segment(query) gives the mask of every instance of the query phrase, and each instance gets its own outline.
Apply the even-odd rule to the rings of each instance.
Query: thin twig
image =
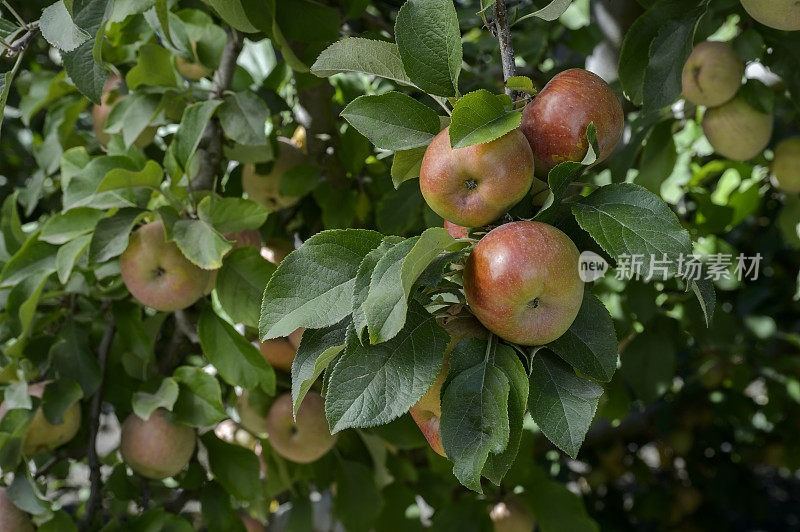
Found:
[[[516,76],[515,57],[508,20],[505,0],[496,0],[494,7],[494,24],[500,48],[502,69],[505,83],[509,78]],[[506,87],[505,92],[515,100],[517,96],[516,91]]]
[[[27,24],[13,8],[8,2],[4,0],[3,4],[12,14],[23,28],[28,29],[30,28]]]
[[[102,503],[101,496],[102,480],[99,461],[96,446],[99,429],[99,420],[105,381],[107,361],[111,346],[116,330],[113,314],[109,320],[98,350],[98,361],[101,372],[101,381],[92,399],[90,410],[89,431],[89,440],[87,450],[90,473],[90,494],[85,506],[85,510],[80,522],[80,528],[87,531],[92,524],[96,514]]]

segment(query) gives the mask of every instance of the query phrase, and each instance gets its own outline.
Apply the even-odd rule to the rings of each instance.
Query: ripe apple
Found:
[[[4,532],[34,532],[34,527],[28,515],[17,507],[11,500],[6,493],[6,489],[0,486],[0,530]]]
[[[419,427],[432,449],[441,456],[446,456],[442,444],[439,429],[441,414],[441,389],[445,381],[449,368],[448,358],[457,343],[466,338],[474,337],[479,338],[488,338],[488,331],[476,319],[469,317],[453,317],[442,324],[451,336],[445,351],[441,368],[434,382],[423,396],[409,411],[412,417]]]
[[[211,271],[202,269],[190,262],[182,253],[175,242],[167,242],[162,222],[154,221],[139,228],[132,234],[127,248],[120,257],[119,261],[122,278],[129,291],[140,303],[161,311],[172,311],[186,308],[202,297],[210,281]]]
[[[795,137],[786,139],[779,143],[774,152],[774,157],[771,168],[773,176],[778,187],[785,192],[793,194],[800,193],[800,137]]]
[[[289,342],[295,349],[299,348],[305,328],[301,327],[290,333],[287,338]]]
[[[694,104],[712,107],[721,105],[734,97],[741,86],[745,68],[744,62],[737,56],[729,44],[722,42],[706,41],[695,46],[684,66],[682,74],[682,87],[685,98]]]
[[[106,84],[101,99],[101,104],[92,106],[92,127],[99,144],[106,146],[109,142],[111,138],[111,134],[105,131],[108,117],[114,106],[127,96],[117,92],[121,84],[121,79],[117,76],[112,76]],[[153,126],[147,126],[140,134],[134,142],[134,146],[141,149],[150,144],[156,135],[158,128]]]
[[[521,345],[544,345],[557,339],[570,327],[580,308],[585,286],[579,275],[579,251],[568,236],[553,226],[539,222],[520,221],[506,224],[491,231],[475,246],[467,260],[463,277],[464,291],[470,309],[484,326],[502,338]]]
[[[788,31],[796,31],[800,30],[800,4],[795,0],[740,0],[744,8],[752,18],[764,25],[776,29]]]
[[[300,199],[300,197],[280,195],[279,186],[282,176],[289,170],[307,161],[306,154],[288,139],[279,136],[278,140],[279,148],[277,157],[269,174],[257,174],[255,164],[246,164],[242,171],[242,185],[249,198],[273,210],[277,210],[295,205]]]
[[[533,151],[537,176],[544,180],[553,167],[563,161],[582,161],[588,150],[586,131],[590,123],[594,123],[599,151],[597,163],[607,159],[620,139],[624,124],[624,114],[619,100],[607,83],[597,75],[582,69],[570,69],[556,75],[524,109],[520,128],[527,138]]]
[[[523,199],[531,187],[534,177],[534,163],[533,156],[523,134],[516,129],[491,142],[455,149],[451,148],[448,126],[435,137],[427,148],[421,164],[420,177],[420,189],[427,203],[436,213],[454,224],[469,227],[483,226],[499,218],[511,207]]]
[[[124,462],[134,471],[144,477],[152,479],[162,479],[177,475],[188,463],[193,455],[196,443],[194,430],[186,425],[174,424],[169,420],[167,410],[158,409],[145,421],[132,412],[122,424],[120,450]]]
[[[179,73],[183,76],[191,80],[196,81],[206,77],[213,73],[213,70],[207,67],[200,62],[197,52],[197,44],[196,40],[190,39],[189,42],[191,46],[194,60],[188,60],[179,56],[176,57],[176,66]]]
[[[259,348],[262,354],[269,364],[275,368],[286,372],[290,372],[293,361],[296,355],[297,348],[293,346],[287,338],[278,338],[267,340],[260,343]]]
[[[266,429],[272,447],[278,454],[291,461],[299,463],[309,463],[317,460],[329,451],[335,444],[337,439],[336,435],[331,435],[325,414],[324,399],[317,392],[309,391],[303,400],[298,410],[295,421],[292,414],[292,399],[290,394],[281,395],[271,406],[267,416]]]
[[[702,124],[705,135],[711,145],[718,154],[735,161],[746,161],[760,154],[767,146],[772,135],[773,127],[773,114],[765,114],[755,109],[740,95],[730,101],[718,107],[708,109],[704,116]]]
[[[506,498],[492,507],[490,511],[490,517],[493,522],[493,530],[496,532],[533,532],[536,522],[534,516],[524,503],[517,497],[512,495]]]
[[[52,450],[72,440],[80,428],[82,414],[79,403],[73,403],[63,415],[62,424],[54,425],[48,421],[40,407],[36,410],[27,431],[22,448],[23,455],[32,456],[40,452]],[[47,382],[41,382],[29,385],[28,392],[30,396],[42,398]],[[4,402],[0,406],[0,420],[4,416],[8,409]]]

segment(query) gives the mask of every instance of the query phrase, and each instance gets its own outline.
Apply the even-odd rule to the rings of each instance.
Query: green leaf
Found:
[[[405,72],[412,81],[425,92],[439,96],[454,96],[458,94],[458,82],[463,56],[459,24],[455,8],[451,0],[409,0],[400,8],[395,25],[395,36]]]
[[[113,216],[100,220],[97,224],[93,233],[89,250],[89,258],[91,262],[101,263],[120,255],[127,247],[130,234],[134,226],[147,211],[138,208],[128,207],[119,210]]]
[[[10,91],[13,80],[20,65],[22,64],[23,54],[19,54],[14,65],[10,71],[0,72],[0,131],[2,124],[6,104]]]
[[[180,87],[180,79],[174,66],[172,53],[164,47],[150,43],[146,43],[139,48],[137,63],[126,75],[126,83],[130,89],[134,90],[141,86],[157,86]]]
[[[39,26],[43,36],[51,45],[65,52],[73,51],[92,37],[89,34],[74,23],[71,15],[64,4],[63,0],[59,1],[49,6],[43,10],[41,17],[39,21]]]
[[[290,254],[279,266],[271,278],[263,297],[259,327],[261,340],[286,336],[299,327],[320,328],[335,324],[351,313],[352,308],[353,286],[358,268],[365,255],[380,244],[383,236],[375,231],[348,229],[323,231],[309,238],[301,247]]]
[[[395,152],[392,163],[391,170],[392,181],[396,189],[406,180],[419,178],[421,169],[422,160],[428,146],[421,146],[407,150],[399,150]]]
[[[365,532],[372,530],[376,519],[380,513],[384,502],[375,480],[372,469],[358,462],[346,460],[341,460],[336,471],[336,482],[337,490],[333,508],[334,513],[342,523],[346,530],[354,532],[360,531]]]
[[[622,375],[637,397],[648,403],[652,402],[669,390],[675,375],[676,365],[676,348],[669,333],[656,328],[652,328],[636,336],[627,346],[620,357],[622,362],[621,369]]]
[[[156,409],[163,408],[171,412],[179,394],[179,387],[176,381],[170,377],[166,377],[162,379],[158,389],[151,393],[146,391],[138,391],[133,394],[132,407],[135,414],[140,418],[147,421],[151,415]]]
[[[221,392],[218,380],[204,371],[200,368],[188,366],[181,366],[174,371],[173,378],[178,382],[180,389],[178,398],[172,410],[178,422],[194,427],[205,427],[213,425],[228,418],[222,403]],[[213,438],[213,431],[209,433]],[[258,471],[258,465],[254,470]]]
[[[673,135],[674,120],[670,119],[655,126],[647,138],[647,142],[643,150],[638,167],[639,171],[635,178],[634,183],[642,186],[659,196],[662,183],[669,177],[673,170],[678,158],[677,150]]]
[[[256,499],[261,494],[261,484],[259,476],[260,466],[258,457],[250,450],[239,445],[229,443],[218,439],[211,430],[200,438],[208,453],[208,460],[210,469],[213,476],[225,489],[231,495],[237,499],[247,501]]]
[[[350,320],[345,319],[337,324],[319,329],[306,329],[303,333],[301,341],[291,368],[292,378],[292,389],[293,411],[295,415],[306,394],[316,380],[328,366],[343,350],[345,346],[345,334]]]
[[[221,100],[209,100],[187,106],[185,109],[173,141],[172,147],[175,158],[182,169],[186,169],[190,161],[198,146],[206,126],[217,108],[221,104]]]
[[[112,133],[122,133],[125,146],[127,149],[136,142],[155,117],[157,112],[161,109],[162,95],[142,92],[133,92],[116,102],[108,116],[106,123],[105,131]]]
[[[561,482],[549,479],[546,472],[536,465],[527,479],[526,490],[523,496],[536,517],[537,524],[543,532],[551,532],[565,530],[572,532],[600,532],[600,526],[588,515],[581,498],[571,491]]]
[[[56,214],[45,223],[39,236],[40,240],[53,244],[63,244],[77,237],[93,231],[97,222],[106,215],[102,210],[82,207],[65,212]]]
[[[319,166],[312,164],[299,164],[284,172],[280,179],[279,186],[279,194],[287,196],[303,197],[313,191],[320,183],[322,179]]]
[[[506,449],[510,437],[509,414],[509,396],[511,387],[505,372],[494,365],[485,356],[488,342],[476,339],[467,339],[458,343],[450,355],[450,369],[446,386],[442,394],[442,415],[440,421],[440,433],[445,453],[453,463],[453,473],[464,486],[482,494],[480,480],[481,472],[490,453],[499,454]]]
[[[62,173],[63,206],[65,211],[82,206],[88,206],[99,209],[107,209],[113,207],[132,207],[138,204],[135,190],[120,189],[95,194],[101,182],[110,171],[121,168],[134,172],[139,172],[142,168],[141,164],[127,156],[118,155],[108,156],[101,156],[93,159],[80,169],[76,167],[85,161],[81,160],[80,152],[75,152],[75,159],[65,163],[62,159],[62,164],[71,174],[64,184],[65,177]]]
[[[43,413],[48,421],[54,425],[61,425],[64,421],[63,416],[71,406],[80,400],[83,396],[82,389],[77,382],[71,379],[62,378],[46,385],[42,398],[41,408]]]
[[[122,352],[122,364],[127,374],[136,379],[143,380],[147,379],[148,369],[154,357],[153,343],[147,333],[142,320],[142,307],[130,301],[115,301],[112,305],[112,310],[117,330],[113,345],[118,351]]]
[[[643,257],[640,273],[645,279],[651,272],[650,255],[659,260],[666,256],[670,263],[666,265],[670,274],[677,273],[678,258],[682,254],[687,257],[692,253],[691,241],[688,233],[681,225],[677,217],[661,199],[642,187],[631,184],[623,183],[603,186],[573,205],[572,211],[581,227],[590,234],[605,251],[618,261],[621,257],[639,255]]]
[[[152,160],[148,160],[142,170],[134,171],[123,168],[116,168],[109,171],[101,181],[95,193],[99,193],[122,188],[139,187],[145,187],[154,189],[158,189],[163,179],[164,173],[160,165]]]
[[[220,197],[208,195],[198,204],[197,211],[200,219],[210,224],[218,231],[222,233],[237,233],[244,230],[257,229],[263,225],[271,211],[255,201],[236,197]]]
[[[510,89],[526,93],[532,95],[536,93],[534,88],[532,79],[526,76],[512,76],[506,80],[506,87]]]
[[[506,111],[502,101],[495,95],[484,89],[480,89],[465,95],[454,104],[449,132],[451,147],[455,149],[492,141],[519,127],[522,115],[520,111]]]
[[[222,267],[222,258],[234,245],[227,240],[206,221],[191,219],[183,219],[178,221],[173,225],[172,232],[173,239],[187,259],[200,268],[212,270]]]
[[[65,70],[79,91],[96,104],[100,105],[102,93],[109,78],[109,73],[100,63],[99,47],[104,39],[105,21],[110,14],[114,3],[109,0],[88,0],[79,4],[73,11],[73,19],[76,25],[87,32],[92,38],[73,50],[62,54],[62,60]]]
[[[436,378],[450,336],[420,304],[414,302],[410,305],[405,328],[391,340],[377,345],[362,346],[354,336],[349,340],[345,350],[331,371],[325,404],[327,417],[333,433],[352,427],[368,427],[385,424],[402,415],[421,398]]]
[[[209,0],[209,3],[224,21],[234,28],[245,33],[253,33],[259,30],[251,22],[240,0]]]
[[[572,0],[552,0],[549,4],[538,10],[518,18],[515,22],[515,24],[530,17],[535,17],[547,21],[554,21],[566,12],[567,8],[571,5]]]
[[[38,241],[38,233],[30,236],[20,249],[13,255],[0,272],[0,287],[10,287],[29,276],[37,274],[47,274],[55,272],[55,260],[57,247],[45,242]]]
[[[56,268],[59,280],[63,285],[67,283],[74,267],[78,260],[89,247],[93,235],[83,235],[61,246],[58,250],[56,256]]]
[[[256,347],[248,341],[230,325],[218,317],[210,307],[206,307],[201,314],[198,324],[198,335],[203,352],[210,363],[216,367],[223,379],[231,385],[238,386],[251,390],[259,387],[269,394],[275,394],[275,374],[273,368],[269,365]]]
[[[347,105],[341,114],[347,121],[378,148],[389,150],[405,150],[427,145],[441,129],[438,115],[430,108],[409,96],[398,92],[391,91],[383,94],[360,96]]]
[[[603,382],[610,381],[616,369],[617,361],[617,339],[611,315],[601,301],[595,296],[587,291],[584,295],[583,301],[577,317],[568,330],[559,338],[546,346],[566,362],[590,378]]]
[[[20,465],[14,475],[14,479],[4,492],[10,500],[20,509],[30,514],[37,516],[46,514],[50,509],[49,504],[39,491],[38,487],[31,477],[30,471],[26,465]]]
[[[350,37],[333,44],[322,52],[311,67],[311,73],[321,77],[328,77],[338,73],[349,72],[359,72],[386,78],[404,85],[414,86],[404,71],[398,48],[395,43],[355,37]]]
[[[96,358],[89,345],[90,337],[90,332],[87,327],[70,319],[59,332],[57,340],[51,348],[49,354],[53,364],[60,378],[75,380],[82,388],[84,397],[91,397],[98,388],[102,377],[102,373]]]
[[[215,287],[221,306],[234,322],[241,323],[251,327],[258,327],[262,295],[267,284],[276,267],[261,256],[258,248],[251,246],[235,249],[226,256],[218,275]]]
[[[531,363],[530,393],[528,406],[532,417],[547,438],[559,448],[575,459],[597,409],[599,398],[604,390],[597,383],[577,376],[573,370],[559,358],[544,350],[538,350]]]
[[[408,300],[413,286],[417,279],[433,260],[456,242],[445,228],[429,228],[419,237],[410,239],[395,246],[380,258],[372,274],[368,296],[363,305],[371,344],[384,342],[392,338],[403,328],[408,307]]]
[[[367,326],[366,316],[363,309],[363,305],[368,297],[372,274],[379,260],[394,246],[404,240],[398,237],[387,237],[381,242],[379,246],[369,252],[364,258],[359,266],[356,274],[353,292],[353,310],[352,314],[353,320],[354,330],[360,342],[361,340],[363,331]]]
[[[218,114],[223,130],[226,136],[236,142],[247,145],[261,146],[265,144],[267,140],[265,132],[266,122],[269,117],[269,110],[264,102],[250,91],[227,93],[219,109]]]
[[[703,311],[707,326],[710,327],[714,314],[716,298],[713,282],[708,279],[702,279],[698,280],[694,280],[689,284],[696,295]]]

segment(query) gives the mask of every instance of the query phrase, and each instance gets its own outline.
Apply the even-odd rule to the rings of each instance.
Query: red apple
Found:
[[[269,364],[275,368],[286,372],[290,372],[292,363],[296,355],[296,348],[291,344],[287,338],[277,338],[264,341],[260,343],[259,347],[262,354]]]
[[[5,488],[0,487],[0,531],[7,532],[34,532],[34,527],[28,515],[17,507],[8,496]]]
[[[800,30],[800,3],[796,0],[741,0],[742,5],[751,17],[762,24],[769,27],[781,30],[790,31],[796,31]]]
[[[307,162],[307,157],[304,152],[288,139],[279,136],[278,141],[279,146],[278,153],[271,170],[268,174],[258,174],[254,164],[246,164],[242,171],[242,185],[249,198],[273,210],[277,210],[295,205],[300,199],[299,197],[282,195],[279,191],[279,185],[282,177],[289,170],[299,165]]]
[[[741,86],[745,68],[744,62],[737,56],[729,44],[722,42],[706,41],[695,46],[684,66],[682,74],[682,87],[685,98],[694,104],[712,107],[721,105],[734,97]]]
[[[527,138],[533,151],[537,176],[545,180],[552,168],[563,161],[582,161],[588,150],[586,131],[590,123],[594,123],[599,151],[597,163],[606,159],[616,146],[621,136],[624,124],[624,114],[619,100],[607,83],[597,75],[582,69],[571,69],[557,74],[524,109],[520,128]]]
[[[172,311],[187,308],[203,296],[210,281],[211,271],[202,269],[190,262],[182,253],[175,242],[167,242],[162,222],[156,221],[142,226],[132,234],[127,248],[120,257],[119,261],[122,278],[132,295],[141,303],[160,311]]]
[[[445,351],[441,368],[434,382],[423,396],[409,411],[412,417],[419,427],[432,449],[441,456],[445,456],[441,440],[439,429],[441,414],[441,389],[445,381],[449,367],[448,359],[451,352],[457,343],[466,338],[488,338],[488,332],[478,321],[470,317],[453,317],[442,324],[451,336]]]
[[[494,505],[490,511],[490,517],[493,523],[493,530],[496,532],[533,532],[536,522],[534,516],[524,503],[519,497],[511,495],[507,497],[502,501]]]
[[[305,328],[301,327],[290,333],[287,339],[292,346],[296,349],[299,347]]]
[[[779,143],[774,152],[774,157],[771,168],[773,176],[778,187],[785,192],[792,194],[800,193],[800,136],[786,139]]]
[[[134,471],[144,477],[152,479],[162,479],[177,475],[189,462],[194,452],[196,443],[195,432],[191,427],[172,423],[168,418],[168,412],[162,408],[152,413],[148,420],[143,420],[134,413],[130,414],[122,425],[120,449],[123,461]]]
[[[466,263],[463,278],[464,289],[469,308],[484,326],[505,340],[523,345],[544,345],[557,339],[570,327],[580,308],[585,286],[579,275],[579,252],[570,238],[557,228],[540,222],[519,221],[506,224],[491,231],[475,246]]]
[[[292,414],[292,399],[290,393],[279,396],[270,408],[266,422],[266,431],[269,436],[269,441],[276,453],[291,461],[299,463],[310,463],[320,458],[330,450],[336,442],[337,436],[331,435],[325,414],[324,399],[317,393],[312,391],[307,393],[298,410],[295,421]]]
[[[483,226],[499,218],[524,197],[530,189],[534,178],[534,163],[530,148],[521,132],[516,129],[493,141],[457,149],[451,149],[448,127],[435,137],[427,148],[421,164],[420,179],[421,192],[432,210],[453,224],[469,227]]]
[[[772,135],[773,127],[773,114],[765,114],[755,109],[741,96],[737,96],[732,100],[718,107],[708,109],[704,115],[702,124],[705,135],[711,145],[718,154],[735,161],[746,161],[760,154],[767,146]]]

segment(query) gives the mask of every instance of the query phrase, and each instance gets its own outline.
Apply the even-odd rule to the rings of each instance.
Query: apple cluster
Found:
[[[755,108],[741,91],[745,65],[727,42],[707,41],[695,46],[684,66],[682,73],[682,87],[684,98],[693,104],[706,107],[702,125],[707,140],[718,154],[735,161],[746,161],[759,155],[768,146],[773,134],[773,115]],[[800,136],[783,140],[777,145],[772,165],[772,172],[776,185],[787,193],[800,193]],[[765,17],[766,12],[758,7],[762,3],[743,0],[744,6],[753,17],[765,24],[778,27],[767,23],[770,19]],[[793,9],[797,11],[795,15],[800,22],[800,9],[795,5]],[[799,25],[793,29],[800,29]]]

